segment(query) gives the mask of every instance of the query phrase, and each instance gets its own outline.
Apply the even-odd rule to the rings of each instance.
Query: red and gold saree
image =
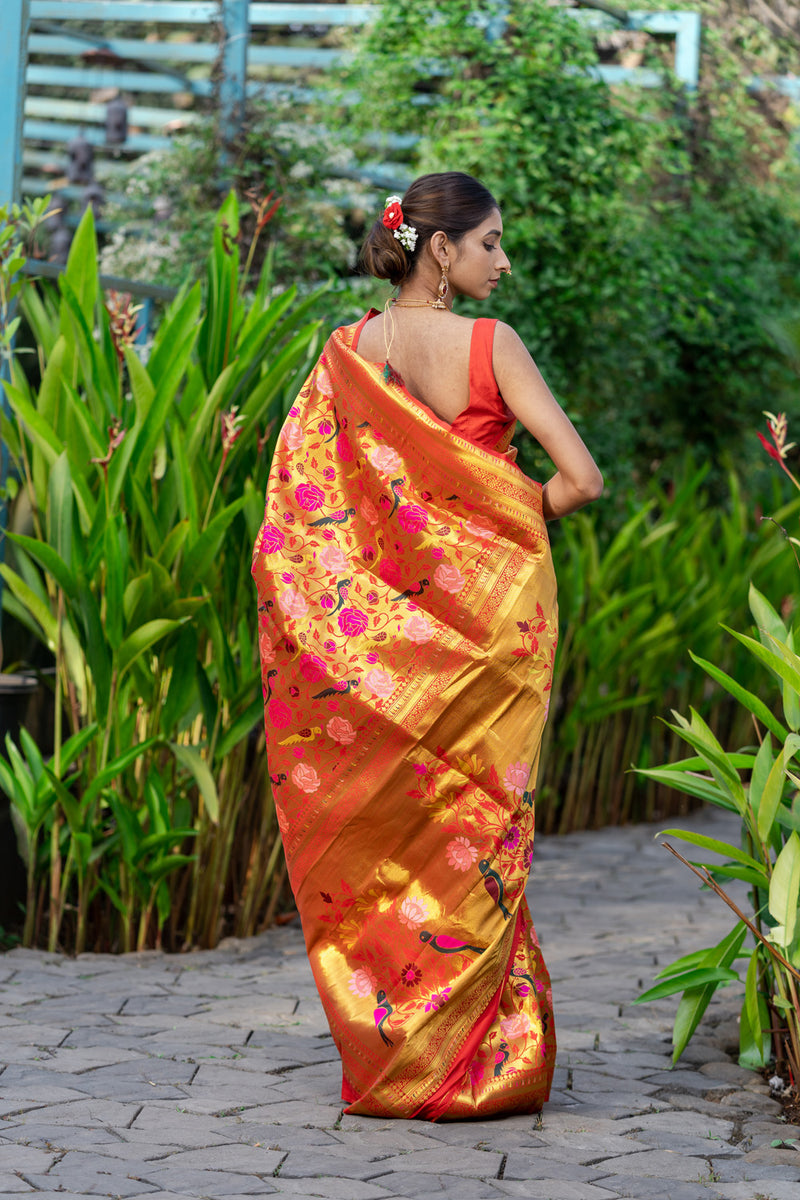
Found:
[[[523,475],[505,453],[481,449],[458,436],[413,399],[391,372],[360,358],[353,348],[356,326],[335,331],[283,425],[269,478],[264,522],[254,551],[270,775],[292,883],[315,979],[343,1064],[343,1097],[352,1113],[445,1120],[540,1109],[549,1094],[555,1051],[549,979],[524,896],[533,851],[535,782],[556,641],[555,585],[539,485]]]

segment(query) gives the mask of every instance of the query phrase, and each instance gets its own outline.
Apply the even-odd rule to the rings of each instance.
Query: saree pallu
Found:
[[[314,976],[343,1066],[343,1097],[351,1113],[444,1120],[538,1110],[549,1095],[555,1055],[550,983],[524,896],[533,851],[535,782],[556,644],[555,583],[538,484],[526,478],[505,456],[461,440],[411,397],[395,376],[355,354],[352,327],[335,331],[282,427],[269,478],[264,521],[254,550],[269,766],[280,829]]]

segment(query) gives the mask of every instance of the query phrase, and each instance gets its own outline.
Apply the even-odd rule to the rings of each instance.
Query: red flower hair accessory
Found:
[[[385,227],[393,231],[393,235],[404,247],[408,252],[412,252],[415,248],[418,234],[416,228],[405,223],[401,203],[401,196],[391,195],[386,199],[382,222]]]
[[[401,197],[394,195],[387,197],[384,212],[382,218],[382,223],[389,229],[394,231],[400,227],[404,219],[401,204]]]

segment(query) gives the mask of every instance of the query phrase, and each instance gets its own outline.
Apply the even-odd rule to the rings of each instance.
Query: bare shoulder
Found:
[[[513,327],[502,321],[498,320],[496,326],[494,338],[494,348],[499,357],[510,356],[532,361],[530,354],[519,336]]]

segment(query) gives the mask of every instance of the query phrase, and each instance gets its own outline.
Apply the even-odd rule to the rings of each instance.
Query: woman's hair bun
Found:
[[[412,271],[411,256],[394,236],[392,231],[383,224],[382,218],[378,218],[373,224],[362,246],[359,258],[359,262],[364,272],[380,279],[386,279],[394,286],[401,284]]]
[[[436,231],[442,230],[456,245],[465,234],[479,225],[499,206],[490,192],[474,177],[462,172],[444,172],[421,176],[410,185],[401,201],[403,222],[415,230],[417,235],[416,248],[409,252],[383,223],[382,215],[373,223],[362,246],[359,261],[363,271],[380,279],[387,279],[395,286],[400,285],[411,275],[425,245]]]

